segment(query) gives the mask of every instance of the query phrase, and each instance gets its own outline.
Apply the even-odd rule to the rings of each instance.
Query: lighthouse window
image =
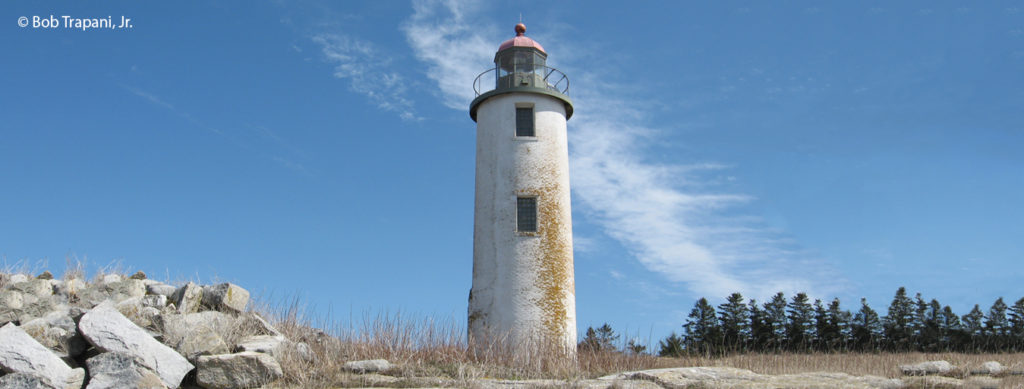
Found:
[[[517,232],[537,232],[537,214],[536,197],[517,197]]]
[[[534,125],[534,116],[532,107],[516,107],[516,137],[531,137],[535,136]]]

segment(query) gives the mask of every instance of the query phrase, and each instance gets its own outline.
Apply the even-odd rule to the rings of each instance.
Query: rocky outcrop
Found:
[[[104,275],[91,282],[76,278],[57,280],[47,273],[34,277],[22,274],[0,274],[0,388],[160,388],[241,388],[256,387],[280,378],[282,370],[277,358],[294,351],[300,360],[312,360],[310,348],[304,343],[290,340],[256,313],[246,311],[250,293],[236,284],[224,283],[206,286],[190,283],[178,287],[145,278],[145,273],[139,272],[129,277],[115,274]]]

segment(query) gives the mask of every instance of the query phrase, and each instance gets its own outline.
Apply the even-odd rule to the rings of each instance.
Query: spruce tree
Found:
[[[882,330],[878,314],[868,305],[866,298],[861,298],[862,308],[855,314],[852,324],[851,322],[853,348],[859,351],[872,351],[876,350]]]
[[[752,351],[761,352],[766,349],[766,345],[770,336],[770,328],[766,323],[764,311],[760,307],[756,300],[751,299],[748,305],[750,324],[750,335],[748,345],[748,349]]]
[[[787,304],[783,292],[778,292],[770,301],[764,304],[764,322],[767,329],[766,333],[767,337],[765,344],[765,350],[780,351],[785,345],[787,320],[786,319],[786,308]]]
[[[721,330],[718,323],[714,308],[708,303],[707,299],[703,297],[696,302],[694,307],[689,315],[689,319],[684,326],[687,349],[692,352],[698,352],[706,355],[720,351],[721,345]]]
[[[963,330],[960,323],[959,316],[954,313],[948,305],[943,307],[939,323],[940,329],[940,333],[944,334],[942,341],[944,351],[963,351],[967,343],[969,343],[969,337]]]
[[[886,344],[886,348],[897,351],[907,351],[910,345],[912,334],[912,325],[914,317],[914,305],[907,295],[905,287],[899,287],[889,308],[888,313],[883,319],[883,325]]]
[[[1002,297],[999,297],[993,304],[990,309],[988,314],[985,319],[985,330],[988,336],[987,342],[989,349],[1001,351],[1006,350],[1010,332],[1010,327],[1006,315],[1008,307],[1004,302]]]
[[[966,346],[968,351],[976,352],[980,350],[980,348],[984,341],[984,330],[983,323],[984,315],[980,309],[978,304],[975,304],[972,310],[961,318],[961,322],[962,328],[968,339]]]
[[[909,324],[911,335],[911,343],[908,348],[919,351],[923,351],[923,346],[926,342],[925,338],[925,318],[928,308],[928,304],[922,297],[921,293],[916,293],[915,298],[913,303],[914,311],[911,322]]]
[[[839,298],[834,298],[829,305],[825,314],[827,323],[826,327],[826,331],[819,336],[824,339],[825,345],[825,350],[832,351],[845,350],[847,341],[851,336],[850,324],[851,316],[849,312],[841,309]]]
[[[1008,321],[1012,342],[1013,351],[1020,351],[1024,350],[1024,298],[1021,298],[1009,308]]]
[[[935,352],[942,351],[945,347],[943,344],[943,340],[947,335],[943,333],[940,325],[942,312],[942,306],[936,299],[932,299],[927,305],[923,320],[923,329],[919,341],[919,350],[927,352]]]
[[[787,308],[786,342],[791,350],[807,351],[813,339],[814,319],[814,313],[808,297],[806,293],[800,292],[793,297]]]
[[[820,299],[815,299],[814,305],[815,337],[813,346],[815,350],[827,350],[829,342],[827,338],[830,331],[828,319],[828,313]]]
[[[683,337],[678,336],[674,331],[667,338],[659,342],[659,350],[658,355],[664,357],[682,357],[685,351],[684,342]]]
[[[744,297],[738,292],[730,295],[727,299],[726,303],[719,305],[719,316],[724,345],[727,351],[740,351],[745,350],[745,346],[748,342],[750,334],[750,326],[747,307],[744,303]]]

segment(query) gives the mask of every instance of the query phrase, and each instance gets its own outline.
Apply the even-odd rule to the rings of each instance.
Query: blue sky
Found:
[[[804,291],[818,298],[838,297],[853,311],[862,296],[883,312],[899,285],[949,305],[961,315],[977,302],[985,309],[999,296],[1014,301],[1024,295],[1024,206],[1024,3],[860,2],[847,4],[814,2],[631,2],[491,2],[418,0],[410,2],[17,2],[3,5],[0,156],[0,264],[62,270],[67,257],[86,261],[92,270],[114,263],[170,280],[233,281],[270,301],[298,296],[313,314],[344,321],[367,312],[400,312],[464,320],[471,273],[475,125],[467,114],[474,76],[485,70],[521,15],[530,35],[548,49],[548,63],[569,75],[576,110],[569,127],[579,328],[610,323],[615,329],[655,340],[679,329],[694,301],[703,295],[717,304],[733,290],[761,299],[777,291]],[[18,27],[18,17],[49,17],[132,19],[130,29],[88,30]]]

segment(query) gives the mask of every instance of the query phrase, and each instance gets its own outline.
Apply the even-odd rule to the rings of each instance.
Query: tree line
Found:
[[[696,302],[680,335],[674,333],[659,342],[661,356],[680,356],[686,354],[719,355],[748,352],[844,352],[848,351],[867,352],[881,351],[904,352],[995,352],[1024,351],[1024,297],[1009,307],[1000,296],[985,313],[976,304],[970,312],[962,316],[956,315],[948,305],[944,306],[935,299],[926,302],[918,292],[912,299],[903,286],[896,291],[886,315],[880,316],[862,297],[860,309],[853,313],[842,308],[837,297],[827,304],[818,299],[811,302],[806,293],[798,293],[789,299],[781,292],[762,304],[753,299],[746,301],[740,293],[732,293],[717,309],[703,297]],[[586,337],[580,346],[588,344]]]

